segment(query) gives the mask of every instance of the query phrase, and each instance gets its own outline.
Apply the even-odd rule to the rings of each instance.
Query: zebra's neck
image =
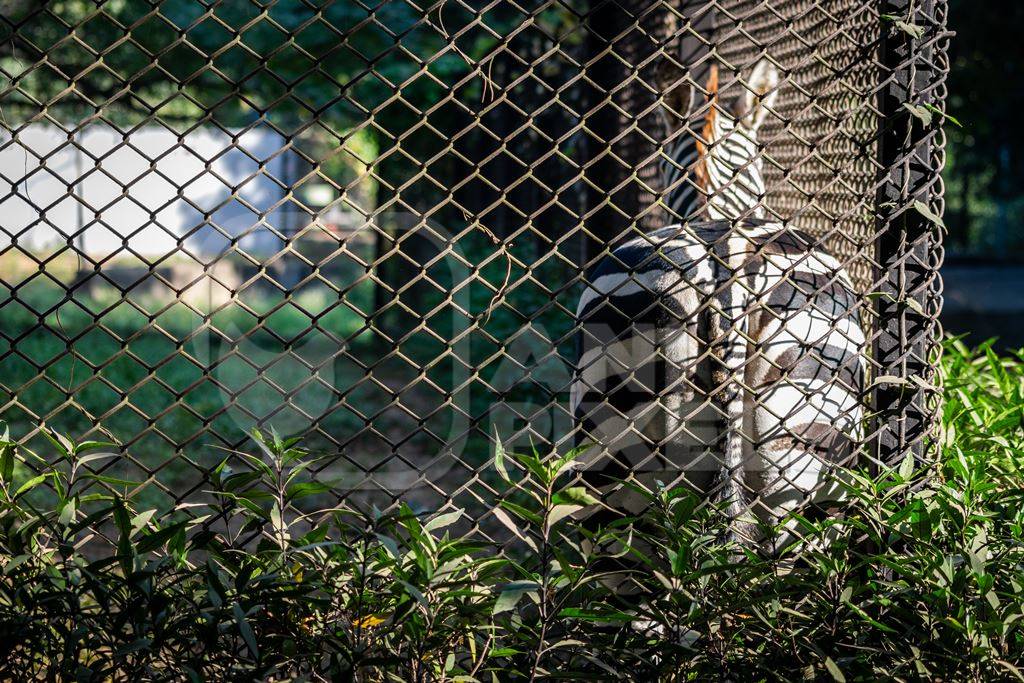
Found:
[[[757,141],[726,116],[715,116],[709,131],[710,143],[704,150],[703,156],[694,136],[684,132],[677,135],[676,139],[667,145],[661,162],[662,180],[666,193],[663,200],[673,220],[690,220],[706,218],[714,220],[734,220],[740,218],[764,218],[765,212],[763,205],[765,190]]]
[[[717,220],[733,220],[739,218],[763,218],[765,213],[763,203],[765,195],[765,186],[761,170],[761,160],[757,143],[753,136],[727,116],[719,115],[713,118],[711,140],[704,161],[708,183],[708,213],[710,218]]]
[[[661,162],[662,186],[666,191],[663,200],[670,213],[671,220],[685,221],[705,217],[705,196],[696,181],[695,172],[700,155],[694,137],[687,132],[680,132],[674,140],[666,146]]]

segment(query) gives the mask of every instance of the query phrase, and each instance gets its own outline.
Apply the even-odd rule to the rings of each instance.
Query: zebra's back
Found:
[[[824,468],[807,461],[830,463],[845,459],[857,421],[863,376],[863,339],[853,307],[856,299],[845,271],[809,236],[776,223],[756,220],[739,222],[717,221],[671,226],[622,244],[596,266],[579,304],[580,352],[571,403],[580,441],[596,444],[584,457],[583,476],[592,485],[606,493],[620,480],[633,480],[650,487],[656,479],[667,484],[683,482],[708,495],[722,486],[725,439],[730,420],[729,394],[743,406],[732,410],[736,438],[742,440],[743,472],[727,472],[748,502],[788,489],[802,496],[819,484]],[[622,494],[605,502],[630,509],[640,503]]]

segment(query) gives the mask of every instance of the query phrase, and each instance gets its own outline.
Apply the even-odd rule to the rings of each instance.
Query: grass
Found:
[[[187,492],[202,484],[204,471],[216,464],[216,448],[243,446],[253,428],[271,428],[288,435],[303,434],[306,449],[336,458],[327,479],[353,479],[360,470],[401,465],[396,453],[414,466],[438,459],[445,444],[433,434],[447,434],[454,419],[464,421],[466,458],[476,468],[484,463],[494,429],[508,435],[529,425],[538,441],[554,440],[567,415],[546,408],[567,398],[569,376],[565,361],[572,355],[571,312],[554,306],[539,282],[552,282],[559,263],[532,263],[533,280],[519,264],[539,258],[528,248],[519,254],[510,280],[516,284],[488,314],[493,295],[506,273],[504,258],[492,259],[475,278],[434,265],[429,274],[435,285],[402,292],[403,307],[391,306],[383,314],[364,268],[353,259],[331,258],[321,273],[341,294],[319,282],[294,288],[289,297],[270,285],[249,287],[219,310],[193,295],[178,303],[166,288],[139,286],[125,293],[108,286],[78,287],[68,299],[66,290],[75,279],[78,265],[60,256],[42,273],[23,257],[0,254],[7,291],[0,291],[0,412],[13,437],[33,449],[46,450],[43,428],[82,440],[97,439],[122,443],[139,463],[110,465],[111,475],[143,480],[152,474],[167,491]],[[174,496],[151,486],[146,504],[169,510],[175,503]],[[537,383],[523,362],[533,352],[540,361],[552,381]],[[495,247],[465,239],[458,244],[478,262]],[[542,412],[547,421],[523,419],[518,413]],[[431,326],[418,328],[419,319],[428,319]],[[145,270],[143,262],[123,265]],[[467,287],[452,286],[469,278]]]

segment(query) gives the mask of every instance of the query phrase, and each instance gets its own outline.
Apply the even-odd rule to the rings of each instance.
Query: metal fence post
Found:
[[[937,268],[941,259],[941,237],[935,216],[941,215],[941,136],[944,70],[944,0],[889,0],[884,3],[881,60],[888,70],[879,93],[880,121],[879,160],[882,171],[877,197],[877,252],[879,292],[876,301],[878,327],[874,350],[879,378],[874,394],[877,413],[876,452],[879,463],[892,464],[911,452],[918,460],[927,457],[928,440],[935,418],[933,387],[940,329],[936,318],[939,310],[941,285]]]

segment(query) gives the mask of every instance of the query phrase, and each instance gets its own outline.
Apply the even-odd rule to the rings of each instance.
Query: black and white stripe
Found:
[[[673,220],[682,221],[700,218],[705,204],[706,193],[695,182],[694,172],[700,157],[694,137],[687,133],[680,133],[664,147],[663,156],[660,163],[664,195],[663,202]]]
[[[765,185],[762,173],[762,161],[759,147],[753,134],[724,114],[713,116],[711,138],[704,160],[708,178],[708,217],[713,220],[732,220],[744,218],[764,218]]]
[[[745,218],[764,218],[765,185],[762,172],[762,161],[759,147],[753,136],[726,116],[717,115],[712,124],[712,142],[703,158],[699,154],[696,140],[691,134],[679,133],[664,149],[664,155],[661,161],[662,184],[665,194],[663,202],[673,218],[680,221],[697,219],[730,220]],[[695,180],[697,163],[703,163],[708,179],[708,188],[700,188]]]
[[[780,515],[820,491],[834,465],[848,463],[862,414],[860,396],[864,381],[864,336],[858,323],[853,286],[840,265],[809,236],[776,223],[715,221],[668,227],[624,244],[598,265],[576,311],[581,322],[582,350],[570,405],[585,439],[598,445],[585,459],[584,478],[606,494],[608,505],[637,511],[641,501],[615,482],[625,479],[647,486],[684,482],[722,501],[733,518],[749,513]]]
[[[756,103],[779,82],[770,65],[759,64],[751,78],[765,85],[756,98],[751,95],[742,124],[719,110],[705,130],[710,132],[703,159],[693,135],[680,133],[668,146],[662,166],[667,208],[686,221],[634,239],[616,249],[595,268],[576,311],[581,327],[580,357],[572,389],[571,406],[582,440],[597,444],[584,462],[584,478],[603,493],[608,506],[637,512],[642,502],[621,480],[652,488],[656,481],[687,484],[720,500],[733,520],[734,535],[742,539],[748,528],[741,519],[755,514],[775,519],[812,497],[838,495],[825,481],[836,465],[849,462],[860,428],[865,370],[865,339],[859,323],[853,286],[841,265],[808,235],[763,218],[765,189],[756,132],[765,110]],[[694,181],[696,165],[702,164],[708,188],[699,189]]]

